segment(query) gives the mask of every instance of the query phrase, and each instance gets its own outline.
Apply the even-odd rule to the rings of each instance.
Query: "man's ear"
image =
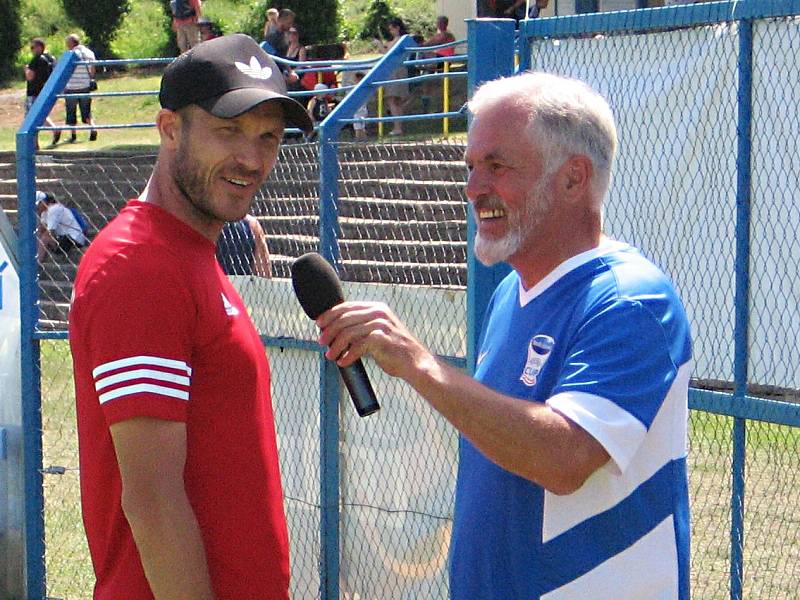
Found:
[[[581,199],[590,193],[591,189],[591,184],[594,171],[592,161],[585,155],[578,154],[569,156],[556,173],[556,179],[560,188],[559,191],[562,196],[570,200]]]
[[[181,117],[177,112],[167,109],[161,109],[157,115],[156,120],[156,126],[160,136],[161,146],[172,149],[176,149],[179,143],[181,134]]]

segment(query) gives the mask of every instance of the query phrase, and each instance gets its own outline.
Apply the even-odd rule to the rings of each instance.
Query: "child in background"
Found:
[[[315,95],[311,97],[307,106],[308,112],[316,128],[330,113],[330,107],[327,95],[328,86],[323,83],[319,83],[314,86]],[[309,139],[315,139],[316,133],[312,133]]]
[[[279,13],[278,9],[274,8],[269,8],[266,13],[266,19],[264,27],[263,34],[264,39],[266,39],[268,35],[272,33],[278,29],[278,17]]]
[[[362,140],[366,138],[366,124],[362,122],[353,122],[353,127],[356,139]],[[367,118],[368,114],[367,104],[365,103],[354,112],[354,119]],[[362,81],[365,75],[363,72],[355,72],[355,83],[356,85]]]

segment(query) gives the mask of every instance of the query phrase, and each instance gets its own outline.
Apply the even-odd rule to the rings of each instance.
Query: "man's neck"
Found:
[[[225,224],[221,221],[211,220],[195,208],[171,176],[159,159],[156,164],[152,175],[145,188],[139,197],[140,201],[150,203],[160,207],[185,223],[213,243],[215,244]]]

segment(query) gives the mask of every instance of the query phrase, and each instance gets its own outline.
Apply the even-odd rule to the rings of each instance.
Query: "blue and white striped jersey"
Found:
[[[514,271],[498,287],[491,301],[482,335],[476,379],[497,391],[516,398],[546,403],[581,426],[603,445],[611,458],[574,493],[559,497],[491,462],[462,436],[451,557],[451,593],[453,600],[689,599],[689,518],[686,468],[687,398],[691,364],[690,332],[683,306],[665,275],[631,246],[611,241],[566,261],[530,290],[525,290]]]

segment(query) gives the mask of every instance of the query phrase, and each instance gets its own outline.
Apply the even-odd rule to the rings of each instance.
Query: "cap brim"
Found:
[[[313,129],[313,123],[305,108],[298,102],[287,96],[261,88],[241,88],[224,94],[197,102],[197,105],[214,115],[221,118],[234,118],[265,102],[274,102],[279,104],[283,110],[286,127],[296,127],[309,134]]]

